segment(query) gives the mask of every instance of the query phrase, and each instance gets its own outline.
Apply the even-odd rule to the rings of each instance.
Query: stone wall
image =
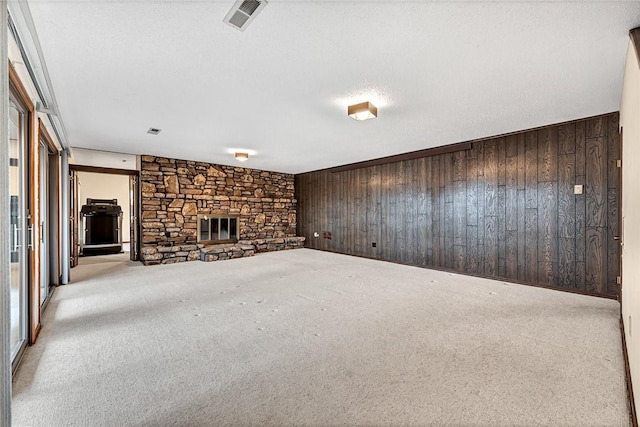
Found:
[[[200,251],[197,245],[197,214],[238,215],[239,240],[249,240],[294,237],[296,232],[296,201],[294,197],[294,175],[192,161],[164,158],[145,155],[141,159],[141,212],[142,240],[141,259],[146,265],[200,260]]]

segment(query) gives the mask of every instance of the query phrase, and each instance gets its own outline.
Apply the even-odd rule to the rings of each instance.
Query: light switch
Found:
[[[583,185],[575,185],[574,188],[574,194],[576,195],[583,194]]]

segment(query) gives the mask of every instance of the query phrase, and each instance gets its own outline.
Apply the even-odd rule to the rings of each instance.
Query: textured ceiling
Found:
[[[245,32],[239,32],[221,21],[235,1],[54,1],[29,2],[71,146],[135,154],[150,154],[236,165],[231,152],[239,148],[253,153],[246,167],[296,173],[489,136],[618,110],[629,29],[640,25],[640,2],[528,2],[294,1],[272,0]],[[347,104],[369,100],[379,108],[379,118],[358,123],[346,115]],[[145,134],[149,126],[163,129],[158,137]]]

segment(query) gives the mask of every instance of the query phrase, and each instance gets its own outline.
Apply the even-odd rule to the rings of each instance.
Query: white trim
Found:
[[[67,150],[63,150],[61,153],[61,168],[60,173],[61,183],[61,224],[62,226],[60,240],[61,238],[61,284],[65,285],[70,283],[70,257],[71,253],[69,221],[70,216],[69,207],[69,154]]]

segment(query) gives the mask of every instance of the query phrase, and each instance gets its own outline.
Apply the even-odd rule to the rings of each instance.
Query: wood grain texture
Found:
[[[505,277],[506,273],[506,199],[506,190],[505,185],[498,185],[498,201],[497,224],[497,234],[498,256],[498,267],[497,276],[501,277]],[[503,165],[503,170],[505,169]]]
[[[620,140],[618,116],[614,115],[607,120],[607,153],[608,161],[607,165],[608,181],[608,188],[617,188],[619,184],[619,169],[617,166],[617,161],[621,159],[620,146],[619,142]]]
[[[432,220],[433,222],[431,226],[433,238],[432,261],[429,265],[442,266],[444,257],[442,248],[443,244],[441,238],[442,234],[441,219],[443,217],[440,200],[440,157],[434,157],[432,160],[432,180],[431,184],[432,198]]]
[[[606,136],[606,129],[607,127],[606,122],[609,116],[597,116],[589,119],[585,121],[586,139],[592,139]]]
[[[538,131],[538,182],[551,182],[557,180],[558,153],[557,128],[545,128],[545,129]]]
[[[586,265],[585,261],[586,257],[586,196],[583,191],[583,194],[575,196],[575,204],[576,208],[575,219],[575,253],[576,265],[575,272],[576,276],[575,283],[576,290],[586,290]],[[586,185],[586,160],[587,156],[586,145],[586,121],[578,121],[575,126],[575,142],[575,184]]]
[[[557,264],[558,239],[557,224],[557,182],[548,181],[539,183],[538,194],[538,237],[537,241],[538,245],[538,280],[542,283],[552,285],[557,277],[554,270],[554,264]]]
[[[497,276],[498,268],[498,252],[497,229],[497,222],[498,224],[497,216],[485,216],[484,237],[484,274],[490,276]]]
[[[495,140],[491,140],[485,143],[484,158],[484,203],[485,207],[484,212],[484,216],[496,216],[498,208],[497,192],[498,188],[498,173],[497,164],[498,160],[497,151]]]
[[[479,274],[479,261],[478,252],[479,248],[478,237],[478,227],[474,225],[469,225],[471,226],[467,226],[467,253],[465,271],[474,274]]]
[[[524,261],[525,269],[525,279],[527,282],[538,283],[538,210],[535,208],[525,209],[525,257]]]
[[[607,264],[607,251],[602,249],[607,247],[605,240],[606,238],[606,229],[602,227],[588,227],[586,234],[587,239],[586,244],[586,273],[585,280],[586,290],[590,292],[607,294],[607,282],[606,278]]]
[[[525,189],[517,189],[517,212],[518,217],[517,226],[517,237],[518,241],[517,254],[517,279],[521,281],[526,281],[526,275],[525,273],[526,269],[526,242],[525,203]]]
[[[427,158],[421,158],[416,160],[416,171],[417,175],[416,190],[417,195],[416,204],[416,264],[425,265],[428,261],[427,253],[428,249],[427,245],[431,238],[428,232],[428,225],[431,221],[427,217],[430,207],[427,201],[430,197],[430,193],[427,188],[427,177],[429,173],[427,166]],[[374,181],[371,185],[375,185]]]
[[[327,170],[296,175],[296,195],[298,202],[298,234],[306,237],[308,247],[430,267],[451,269],[460,272],[596,293],[611,296],[617,293],[615,282],[618,273],[619,245],[612,237],[619,234],[618,213],[619,192],[616,161],[619,154],[618,115],[603,116],[476,142],[467,150],[331,173]],[[333,240],[312,237],[315,232],[332,231]],[[576,184],[584,185],[584,194],[576,195],[573,190]]]
[[[472,225],[477,227],[478,215],[478,202],[479,198],[478,189],[478,175],[477,160],[475,157],[467,159],[466,193],[466,214],[467,212],[466,223],[468,226]]]
[[[587,156],[585,189],[586,199],[586,221],[587,227],[606,227],[606,201],[607,179],[607,166],[606,145],[604,137],[593,138],[586,141]]]
[[[562,287],[571,288],[575,288],[575,241],[571,238],[559,238],[558,241],[559,250],[558,273],[558,285]]]
[[[569,124],[560,125],[558,128],[558,154],[563,155],[571,154],[575,154],[575,132],[576,123],[567,123]]]
[[[528,209],[537,208],[537,195],[538,173],[538,147],[537,132],[527,132],[525,135],[525,157],[524,161],[525,167],[525,188],[526,208]]]
[[[559,165],[558,196],[558,236],[562,238],[574,238],[575,234],[575,212],[576,198],[574,194],[575,170],[575,154],[561,154],[558,161]]]
[[[506,248],[505,263],[505,272],[504,277],[518,278],[518,234],[517,230],[507,230],[506,233],[505,250]]]
[[[497,154],[497,176],[498,186],[505,185],[506,177],[506,155],[505,138],[496,138]]]

